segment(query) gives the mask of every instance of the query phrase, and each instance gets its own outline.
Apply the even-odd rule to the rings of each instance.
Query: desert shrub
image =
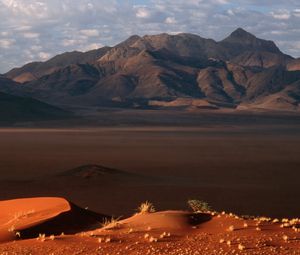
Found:
[[[151,213],[155,212],[155,208],[153,204],[151,202],[147,201],[143,203],[138,207],[138,212],[141,213]]]
[[[190,208],[195,212],[207,212],[211,210],[211,207],[207,204],[209,203],[200,200],[192,199],[191,200],[187,200],[189,201],[187,202]]]
[[[105,219],[102,223],[102,227],[104,228],[111,229],[116,228],[119,224],[119,222],[120,218],[116,218],[112,217],[113,218],[105,218]]]

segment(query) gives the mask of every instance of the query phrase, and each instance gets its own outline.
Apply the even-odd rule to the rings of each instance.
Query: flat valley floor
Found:
[[[299,184],[300,172],[300,124],[289,121],[288,125],[281,124],[237,125],[206,125],[194,127],[125,127],[67,128],[57,129],[1,128],[0,133],[0,177],[0,200],[26,197],[49,196],[64,197],[82,207],[106,214],[118,216],[130,216],[141,202],[148,200],[154,203],[158,210],[175,209],[183,210],[187,208],[186,201],[192,198],[206,201],[216,210],[232,212],[241,215],[264,215],[276,217],[298,217],[300,210],[299,198],[300,194]],[[87,178],[74,174],[71,170],[81,166],[88,168],[96,165],[121,170],[123,174],[105,173]]]

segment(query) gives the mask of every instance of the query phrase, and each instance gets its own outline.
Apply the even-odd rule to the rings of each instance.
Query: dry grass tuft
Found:
[[[119,219],[121,218],[117,218],[111,217],[113,218],[105,218],[104,222],[102,222],[102,227],[106,229],[113,229],[118,227],[119,225]]]
[[[44,242],[46,239],[46,235],[45,234],[41,234],[41,232],[37,238],[38,241]]]
[[[138,212],[141,213],[151,213],[155,212],[155,208],[153,204],[151,202],[147,201],[143,203],[138,207]]]

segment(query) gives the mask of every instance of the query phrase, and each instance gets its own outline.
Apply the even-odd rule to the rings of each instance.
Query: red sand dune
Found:
[[[191,226],[200,224],[200,223],[211,220],[211,216],[208,214],[200,214],[196,215],[193,213],[188,212],[168,211],[162,211],[164,212],[148,213],[143,213],[137,214],[127,219],[118,222],[118,225],[124,228],[132,228],[136,230],[142,231],[146,229],[150,226],[153,229],[162,229],[170,231],[183,231],[190,230]]]
[[[97,215],[77,207],[61,198],[33,198],[29,199],[22,199],[0,202],[1,234],[0,254],[54,254],[58,255],[89,254],[137,255],[141,254],[174,255],[253,254],[262,254],[271,255],[284,254],[288,255],[300,254],[300,219],[289,220],[287,219],[277,220],[266,218],[257,218],[245,219],[232,214],[220,213],[196,213],[180,211],[168,211],[148,213],[139,213],[129,218],[113,222],[100,228],[95,219]],[[15,238],[11,234],[21,230],[20,237],[28,240],[11,241]],[[26,231],[31,233],[32,237],[36,237],[40,234],[49,233],[38,238],[27,238],[31,236],[22,236]],[[63,229],[69,231],[69,235],[54,234]],[[8,232],[7,227],[15,226],[15,231]],[[86,231],[82,229],[91,227],[94,222],[93,230]],[[81,230],[76,224],[80,222]],[[60,215],[65,215],[62,219]]]
[[[39,233],[52,234],[59,234],[63,232],[68,233],[75,233],[79,231],[86,230],[92,226],[94,227],[99,226],[99,222],[101,222],[105,216],[94,213],[80,208],[70,203],[66,200],[62,198],[46,198],[32,198],[3,201],[0,202],[0,242],[13,240],[21,236],[24,238],[37,237]]]

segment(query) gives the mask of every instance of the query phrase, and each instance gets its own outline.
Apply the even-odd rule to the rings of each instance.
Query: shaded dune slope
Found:
[[[0,202],[0,214],[1,218],[0,223],[0,241],[7,241],[16,239],[18,236],[22,238],[34,238],[41,234],[52,235],[57,235],[62,233],[71,234],[101,226],[100,224],[106,216],[83,209],[73,204],[62,198],[48,198],[33,198],[10,200]]]

